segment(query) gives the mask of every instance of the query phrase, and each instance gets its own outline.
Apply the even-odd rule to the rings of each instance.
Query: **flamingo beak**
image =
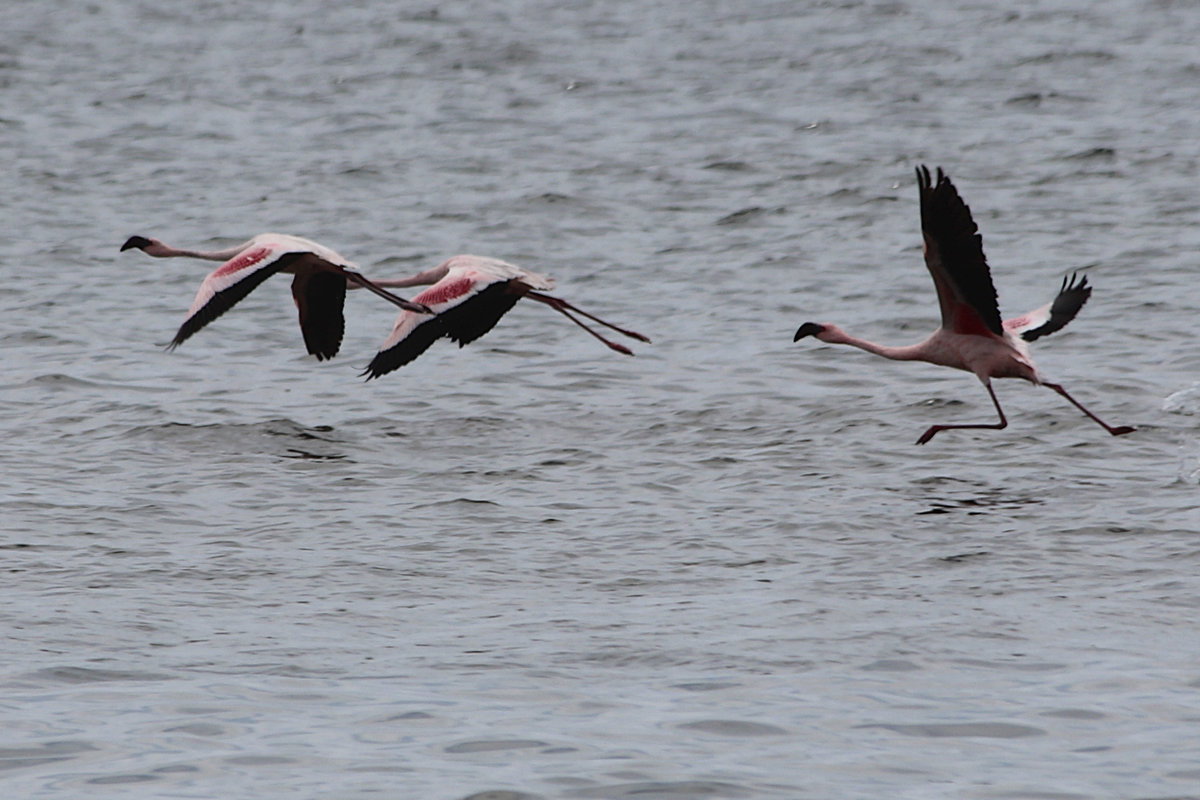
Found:
[[[815,336],[824,331],[824,326],[813,322],[805,322],[797,331],[793,340],[794,342],[811,335]]]
[[[136,235],[130,237],[122,246],[119,250],[123,251],[135,248],[141,249],[151,244],[151,241],[145,237]]]

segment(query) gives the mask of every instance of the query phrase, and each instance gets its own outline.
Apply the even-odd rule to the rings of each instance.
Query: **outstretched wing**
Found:
[[[461,347],[481,337],[493,328],[503,315],[507,313],[524,294],[529,291],[529,287],[516,279],[491,284],[465,302],[443,313],[440,317],[445,327],[447,336]]]
[[[397,319],[393,331],[364,371],[368,379],[378,377],[411,362],[443,335],[459,343],[460,347],[486,334],[517,301],[532,289],[553,289],[554,280],[497,259],[470,255],[457,255],[440,265],[447,272],[435,283],[412,299],[429,308],[435,315],[403,311]]]
[[[185,319],[167,349],[174,349],[202,328],[230,309],[270,276],[283,269],[304,254],[261,245],[256,245],[248,248],[224,263],[206,277],[201,286]]]
[[[439,317],[402,311],[391,334],[362,373],[368,380],[380,377],[411,362],[423,353],[439,338],[447,334]]]
[[[321,360],[334,357],[338,352],[344,333],[344,303],[346,292],[346,278],[340,273],[302,270],[297,272],[292,283],[292,291],[299,315],[299,322],[308,352]]]
[[[941,309],[943,328],[963,333],[1002,335],[1003,330],[998,307],[997,296],[983,251],[981,236],[968,208],[947,176],[938,167],[936,183],[932,180],[928,167],[917,167],[925,261],[934,281]]]
[[[479,338],[491,330],[519,299],[533,289],[550,290],[555,287],[554,279],[495,258],[470,255],[458,255],[445,262],[453,270],[461,270],[463,274],[473,276],[476,282],[474,295],[442,313],[441,317],[446,328],[446,336],[463,346]]]
[[[470,301],[499,279],[492,276],[461,268],[450,268],[442,278],[413,298],[413,302],[425,304],[435,315],[425,314],[404,310],[398,316],[392,331],[363,373],[370,379],[379,377],[407,364],[422,354],[438,339],[449,334],[445,318],[448,313],[458,311],[453,315],[457,320],[470,313]]]
[[[1004,329],[1031,342],[1043,336],[1056,332],[1072,321],[1089,298],[1092,291],[1085,276],[1076,284],[1076,274],[1072,274],[1069,278],[1064,277],[1060,291],[1052,302],[1018,317],[1003,322]]]

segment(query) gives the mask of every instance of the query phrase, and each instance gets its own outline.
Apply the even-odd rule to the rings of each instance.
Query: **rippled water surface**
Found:
[[[169,3],[49,1],[0,9],[0,137],[5,234],[0,238],[2,625],[0,783],[5,797],[266,798],[1200,798],[1200,367],[1195,280],[1200,242],[1200,6],[1182,2],[828,2]],[[216,249],[272,229],[319,239],[382,278],[410,273],[460,251],[494,255],[555,276],[562,296],[653,338],[620,357],[541,305],[521,303],[486,337],[462,350],[445,341],[402,370],[366,384],[357,375],[391,327],[393,307],[352,292],[342,355],[325,363],[305,357],[285,279],[275,278],[175,352],[164,351],[209,264],[117,252],[130,233]],[[1114,440],[1048,390],[999,381],[1008,430],[945,432],[924,448],[912,443],[933,422],[992,420],[989,398],[970,375],[791,338],[803,320],[832,321],[881,342],[914,343],[937,324],[936,300],[921,259],[914,165],[943,165],[975,212],[1007,315],[1047,302],[1065,273],[1085,269],[1097,291],[1076,322],[1037,346],[1040,367],[1108,420],[1140,431]]]

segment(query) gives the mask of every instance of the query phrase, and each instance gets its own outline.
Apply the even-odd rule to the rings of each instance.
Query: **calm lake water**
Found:
[[[783,798],[1200,798],[1200,292],[1200,5],[1184,2],[706,2],[284,3],[49,0],[0,9],[0,189],[3,193],[0,420],[3,581],[0,585],[0,789],[11,798]],[[395,309],[367,293],[351,293],[342,355],[322,364],[305,355],[285,278],[275,278],[175,352],[164,351],[210,264],[117,252],[135,232],[191,247],[227,247],[262,231],[294,232],[334,247],[376,277],[399,277],[463,251],[496,256],[557,277],[560,296],[653,338],[622,358],[539,304],[519,304],[488,336],[462,350],[443,341],[410,366],[368,384],[357,376],[390,329]],[[1110,422],[1140,429],[1114,440],[1051,392],[1012,380],[997,383],[1008,430],[945,432],[924,448],[912,443],[933,422],[993,420],[988,396],[971,375],[791,338],[803,320],[831,321],[881,342],[915,343],[937,324],[937,303],[921,255],[914,166],[943,165],[975,212],[1007,316],[1049,301],[1065,274],[1085,269],[1096,292],[1076,322],[1036,347],[1041,369]]]

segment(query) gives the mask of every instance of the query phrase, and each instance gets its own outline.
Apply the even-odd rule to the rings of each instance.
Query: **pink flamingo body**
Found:
[[[299,323],[308,352],[321,360],[333,357],[338,352],[344,332],[344,300],[347,284],[363,286],[405,310],[424,311],[426,307],[393,295],[362,276],[355,265],[327,247],[296,236],[267,233],[259,235],[236,247],[217,251],[188,250],[171,247],[156,239],[139,236],[130,237],[122,247],[122,251],[135,248],[155,257],[187,257],[224,262],[205,278],[182,324],[168,347],[173,349],[231,308],[271,275],[282,273],[293,274],[292,292],[299,314]]]
[[[523,297],[538,301],[560,312],[615,351],[628,355],[634,355],[628,348],[601,335],[575,316],[574,312],[629,337],[647,342],[651,341],[641,334],[618,327],[580,309],[560,298],[540,293],[555,288],[554,280],[498,259],[469,255],[456,255],[433,268],[402,279],[378,281],[377,286],[393,288],[430,285],[414,297],[414,302],[427,306],[431,313],[408,310],[401,311],[392,331],[364,372],[368,379],[380,377],[414,360],[441,337],[447,337],[463,346],[485,334]]]
[[[1043,380],[1031,358],[1027,343],[1059,330],[1074,318],[1092,293],[1085,277],[1076,284],[1074,275],[1064,282],[1053,302],[1009,320],[1001,321],[994,287],[982,248],[982,241],[970,211],[947,176],[938,168],[936,183],[925,166],[917,168],[925,262],[935,283],[943,325],[924,341],[914,345],[897,347],[878,344],[849,335],[834,324],[807,322],[796,331],[794,342],[810,335],[824,342],[849,345],[889,359],[922,361],[972,372],[984,384],[1000,418],[996,423],[932,425],[916,442],[923,445],[942,430],[972,428],[1004,429],[1008,423],[992,387],[991,378],[1018,378],[1052,389],[1114,436],[1134,432],[1133,426],[1110,426],[1073,398],[1061,385]]]

